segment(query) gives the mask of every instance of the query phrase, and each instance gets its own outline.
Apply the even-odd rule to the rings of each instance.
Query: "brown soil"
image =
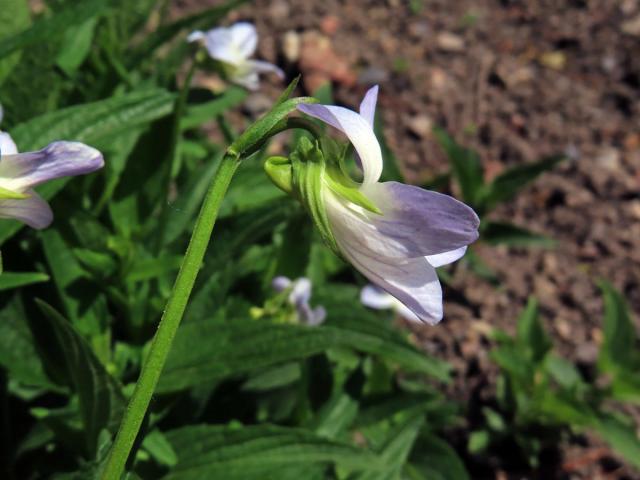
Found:
[[[492,218],[511,221],[559,240],[554,250],[510,249],[477,245],[477,251],[502,280],[498,289],[459,269],[446,295],[446,318],[438,328],[420,328],[416,334],[426,350],[455,364],[459,381],[456,386],[458,398],[481,398],[491,396],[493,375],[488,356],[487,332],[496,326],[513,332],[516,317],[531,294],[540,300],[544,318],[559,351],[580,364],[594,365],[601,336],[602,302],[595,282],[602,277],[609,280],[627,296],[637,321],[640,317],[640,57],[640,4],[633,0],[580,0],[519,2],[511,0],[346,1],[258,0],[232,14],[229,22],[244,18],[257,24],[261,36],[259,56],[284,66],[290,74],[303,72],[307,91],[330,78],[338,102],[355,107],[370,84],[381,83],[380,105],[388,143],[402,163],[408,179],[416,183],[448,169],[446,160],[430,133],[431,125],[445,126],[461,143],[478,149],[489,177],[509,166],[564,152],[570,159],[521,193],[516,200],[492,213]],[[610,455],[597,441],[580,438],[564,447],[559,478],[633,478],[634,473],[602,460]],[[175,1],[179,9],[197,9],[216,0]],[[498,467],[490,478],[511,478]],[[265,92],[274,93],[277,87],[273,81]]]

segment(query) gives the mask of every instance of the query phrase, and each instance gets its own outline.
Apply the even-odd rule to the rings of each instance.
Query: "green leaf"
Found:
[[[108,0],[87,0],[75,3],[67,8],[57,12],[49,17],[39,19],[29,28],[16,35],[10,37],[0,41],[0,59],[14,52],[31,46],[41,42],[49,41],[56,36],[64,34],[69,28],[83,23],[89,19],[103,12],[106,8],[108,4]]]
[[[617,453],[636,468],[640,468],[640,439],[631,423],[627,425],[614,417],[610,416],[604,416],[595,422],[593,427],[597,432],[614,450]]]
[[[552,347],[551,341],[544,330],[539,318],[538,303],[534,297],[529,297],[527,305],[519,317],[517,327],[517,340],[523,348],[528,350],[534,363],[542,361],[546,354]]]
[[[59,352],[57,358],[49,358],[48,361],[60,361],[58,366],[63,373],[66,381],[69,385],[78,395],[83,428],[87,443],[87,448],[90,458],[94,457],[97,450],[100,431],[104,428],[114,432],[118,425],[124,410],[125,400],[119,385],[105,369],[101,362],[96,357],[91,348],[73,326],[56,311],[43,301],[35,300],[46,318],[47,337],[49,345],[47,355],[53,351]]]
[[[481,207],[480,200],[483,187],[484,189],[483,169],[480,158],[477,153],[460,145],[442,129],[436,127],[434,134],[439,143],[447,155],[452,167],[454,175],[459,183],[463,198],[465,202],[476,208]]]
[[[357,480],[394,480],[398,478],[404,464],[408,458],[420,429],[424,423],[424,419],[420,417],[413,417],[390,431],[387,436],[387,442],[379,453],[379,457],[382,464],[385,465],[385,469],[380,472],[373,471],[369,472],[364,472],[354,478]]]
[[[534,180],[541,174],[555,167],[560,162],[566,158],[560,155],[545,158],[536,162],[517,166],[507,170],[498,176],[488,185],[482,198],[483,203],[487,211],[495,207],[497,204],[505,202],[511,199],[525,186]]]
[[[432,434],[421,434],[418,438],[411,454],[410,461],[423,475],[425,479],[434,480],[467,480],[470,478],[461,459],[453,448],[443,440]]]
[[[30,19],[29,8],[27,0],[2,0],[2,8],[0,8],[0,24],[3,28],[0,32],[0,43],[28,27],[30,23]],[[16,52],[15,54],[0,61],[0,86],[5,79],[20,60],[20,53]]]
[[[367,451],[348,444],[327,439],[319,436],[308,430],[271,426],[254,426],[232,427],[204,425],[183,427],[166,433],[167,438],[174,448],[179,461],[163,480],[177,479],[184,480],[199,479],[249,480],[254,479],[281,478],[280,473],[291,467],[319,464],[335,464],[350,469],[372,469],[381,468],[381,464],[375,456]]]
[[[481,226],[481,237],[484,242],[493,245],[504,245],[512,247],[534,247],[551,248],[555,246],[555,241],[547,236],[541,235],[509,223],[495,222],[484,222]]]
[[[56,62],[59,67],[68,75],[72,75],[80,66],[88,55],[91,48],[95,28],[99,17],[97,15],[86,20],[80,24],[72,26],[65,31],[63,43],[61,50],[57,57]]]
[[[12,289],[36,283],[46,282],[49,280],[49,276],[44,273],[36,272],[2,272],[0,275],[0,291]]]
[[[603,281],[599,285],[603,295],[604,303],[603,334],[603,340],[598,361],[598,366],[602,371],[615,374],[620,371],[631,371],[637,374],[640,361],[635,346],[637,336],[631,318],[629,307],[623,296],[609,282]]]
[[[436,361],[410,345],[395,331],[359,319],[336,321],[333,325],[316,328],[294,325],[271,324],[266,320],[253,321],[234,318],[183,323],[177,334],[157,389],[158,393],[167,393],[237,375],[321,353],[329,348],[342,346],[377,355],[397,363],[408,370],[430,374],[441,380],[448,380],[448,367]]]
[[[159,464],[171,467],[176,466],[178,459],[176,453],[164,434],[160,430],[156,429],[145,436],[141,447],[148,452],[154,460],[156,460]]]
[[[180,128],[184,130],[197,127],[207,122],[214,120],[217,116],[222,114],[229,110],[234,108],[241,104],[247,97],[247,91],[238,87],[231,87],[226,90],[219,96],[207,102],[195,105],[188,106],[185,114],[180,123]]]
[[[0,365],[7,370],[11,379],[29,386],[57,390],[61,390],[47,376],[42,362],[37,352],[35,342],[27,321],[27,317],[20,299],[18,295],[14,295],[0,312]]]

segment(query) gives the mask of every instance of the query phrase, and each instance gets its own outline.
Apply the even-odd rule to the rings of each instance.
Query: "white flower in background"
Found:
[[[224,72],[232,82],[251,90],[256,90],[259,86],[259,74],[271,72],[276,74],[280,79],[285,78],[282,70],[276,66],[267,62],[249,59],[254,55],[257,46],[258,36],[254,25],[246,22],[239,22],[227,28],[221,27],[212,29],[205,32],[201,31],[194,31],[188,36],[187,41],[192,42],[197,41],[204,45],[210,57],[222,63]]]
[[[407,320],[415,322],[419,322],[420,318],[416,315],[400,301],[382,289],[372,284],[364,286],[360,293],[360,300],[363,305],[378,310],[392,310]]]
[[[295,309],[297,313],[299,321],[310,326],[315,326],[323,323],[326,317],[326,310],[321,305],[312,310],[309,304],[311,293],[312,284],[308,278],[302,277],[297,279],[292,282],[289,278],[282,276],[278,276],[273,279],[272,286],[277,292],[289,291],[288,301]]]
[[[16,145],[11,137],[8,133],[2,132],[0,129],[0,155],[9,155],[14,154],[18,152]],[[0,125],[3,119],[4,113],[2,105],[0,105]]]
[[[0,133],[0,218],[10,218],[19,220],[32,227],[38,229],[46,228],[52,222],[53,216],[51,209],[47,202],[34,191],[33,187],[50,180],[68,176],[87,174],[101,168],[104,164],[102,154],[93,148],[78,142],[69,142],[61,141],[52,143],[43,149],[36,152],[18,153],[15,145],[8,135],[4,138]]]
[[[306,114],[321,120],[343,132],[353,145],[357,154],[357,162],[363,173],[363,182],[353,187],[338,185],[328,167],[321,170],[313,166],[296,166],[294,157],[291,168],[295,179],[296,169],[315,168],[320,177],[317,181],[319,193],[302,192],[299,198],[309,198],[305,202],[324,235],[325,240],[374,284],[393,296],[423,321],[434,325],[443,317],[442,292],[435,268],[457,260],[464,255],[467,246],[478,238],[479,219],[472,209],[450,196],[395,182],[379,182],[383,167],[381,149],[373,128],[378,89],[377,85],[368,91],[360,106],[359,113],[341,107],[315,104],[300,104],[297,108]]]

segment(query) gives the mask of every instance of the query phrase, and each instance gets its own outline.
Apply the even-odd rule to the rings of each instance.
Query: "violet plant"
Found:
[[[295,82],[274,103],[273,108],[238,135],[237,111],[251,88],[280,81],[280,69],[252,59],[258,37],[251,25],[228,23],[223,17],[242,2],[233,0],[174,20],[153,0],[44,1],[46,9],[33,16],[24,0],[5,0],[0,14],[0,93],[6,112],[2,127],[25,154],[15,154],[4,143],[0,164],[2,193],[22,202],[39,197],[55,211],[55,222],[39,232],[11,219],[0,219],[0,242],[7,271],[0,276],[0,386],[1,441],[0,470],[5,478],[281,479],[470,478],[463,460],[469,455],[456,439],[464,408],[443,393],[452,376],[452,366],[420,349],[412,335],[390,323],[388,313],[364,307],[388,306],[423,323],[436,323],[442,315],[442,291],[434,270],[461,257],[477,236],[478,220],[472,209],[448,196],[389,181],[390,155],[373,124],[377,90],[370,90],[357,113],[321,96],[292,98]],[[615,395],[628,395],[635,364],[611,354],[604,364],[616,375]],[[231,84],[214,91],[194,81],[198,69],[212,67]],[[294,128],[292,148],[273,153],[270,138]],[[88,171],[101,165],[95,150],[80,145],[93,145],[105,158],[104,167],[71,182],[65,175]],[[37,227],[50,217],[24,216]],[[360,168],[347,169],[352,148]],[[195,30],[198,41],[190,44],[186,37]],[[220,140],[207,134],[218,127]]]

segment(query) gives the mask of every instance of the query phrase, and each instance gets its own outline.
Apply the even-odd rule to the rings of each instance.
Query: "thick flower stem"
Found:
[[[231,151],[225,155],[207,193],[196,222],[192,236],[172,291],[151,346],[134,391],[111,449],[104,469],[99,477],[103,480],[120,480],[132,447],[142,423],[183,315],[206,250],[219,209],[230,182],[240,162],[240,157]]]

